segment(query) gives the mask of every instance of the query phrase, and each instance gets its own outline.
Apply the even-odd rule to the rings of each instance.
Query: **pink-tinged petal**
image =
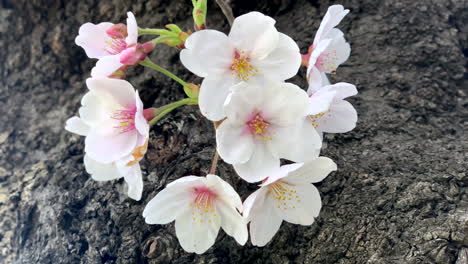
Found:
[[[300,168],[292,172],[290,172],[288,176],[283,180],[293,185],[298,185],[314,183],[320,182],[332,172],[337,170],[337,165],[330,158],[324,157],[318,157],[318,158],[307,162]]]
[[[125,182],[126,182],[128,186],[128,190],[127,192],[129,197],[134,200],[138,201],[141,199],[143,190],[143,182],[141,170],[139,163],[134,164],[136,165],[131,166],[129,173],[124,176]]]
[[[328,113],[327,111],[323,116],[319,117],[316,121],[317,125],[316,130],[329,133],[345,133],[350,131],[355,128],[357,120],[357,113],[353,106],[348,102],[343,100],[339,100],[332,104]]]
[[[349,10],[344,8],[342,5],[333,5],[328,8],[328,9],[318,29],[313,43],[316,44],[323,39],[328,38],[328,35],[331,30],[339,24],[344,17],[345,16],[349,13]]]
[[[311,72],[314,68],[318,68],[316,66],[317,61],[319,58],[327,49],[332,42],[332,39],[325,39],[321,41],[318,44],[313,46],[312,52],[309,60],[309,64],[307,70],[307,75],[310,80],[311,78]]]
[[[87,23],[82,25],[79,30],[79,35],[75,39],[76,44],[84,49],[86,53],[89,58],[95,58],[99,59],[110,54],[106,51],[109,43],[110,37],[106,34],[106,30],[113,26],[114,24],[106,22],[96,25],[91,23]]]
[[[321,72],[330,73],[335,72],[339,66],[343,63],[349,58],[351,49],[349,44],[345,40],[342,32],[338,29],[333,29],[331,32],[331,38],[326,40],[331,40],[330,44],[327,47],[323,52],[321,52],[316,61],[315,65]]]
[[[204,209],[198,211],[196,207],[192,207],[192,210],[187,210],[177,217],[175,221],[175,225],[176,235],[182,248],[186,251],[190,253],[194,252],[198,254],[201,254],[205,252],[214,244],[221,225],[221,219],[216,208],[214,208],[214,213],[204,213]]]
[[[85,152],[94,160],[104,163],[109,163],[120,159],[131,154],[136,147],[137,135],[136,131],[131,131],[123,133],[116,133],[115,130],[109,123],[101,125],[103,126],[92,130],[85,139]]]
[[[146,139],[149,135],[149,126],[148,122],[145,118],[143,112],[143,104],[139,96],[138,90],[137,92],[136,90],[135,101],[136,108],[135,119],[135,126],[139,133],[145,137]]]
[[[251,157],[254,149],[254,140],[250,132],[246,130],[245,126],[240,126],[233,124],[228,118],[220,125],[216,131],[216,135],[217,149],[222,159],[226,162],[231,164],[236,163],[244,163],[248,161]]]
[[[358,93],[356,88],[354,85],[347,83],[342,82],[331,85],[323,87],[323,90],[327,89],[328,91],[332,91],[336,93],[335,99],[341,100],[346,98],[352,96],[356,95]]]
[[[133,13],[131,12],[127,12],[127,34],[128,34],[125,40],[126,44],[127,42],[127,46],[129,45],[136,44],[138,40],[138,28],[136,19]]]
[[[70,132],[83,136],[86,136],[89,132],[90,128],[83,120],[78,117],[74,116],[66,121],[65,129]]]
[[[266,57],[262,60],[256,61],[252,61],[252,64],[259,70],[259,74],[273,80],[283,81],[292,77],[296,75],[300,67],[301,63],[301,57],[299,49],[295,41],[288,36],[282,33],[279,33],[279,42],[277,47]]]
[[[221,226],[227,235],[235,238],[235,239],[240,245],[244,245],[247,241],[248,237],[247,224],[245,219],[239,214],[234,207],[224,201],[218,201],[216,206],[221,218]]]
[[[124,176],[120,174],[120,173],[116,166],[112,163],[100,163],[92,159],[87,155],[85,155],[84,158],[84,163],[86,171],[90,174],[93,180],[100,181],[107,181],[117,179],[118,179]]]
[[[329,108],[334,99],[337,92],[326,89],[327,90],[320,90],[315,93],[311,96],[309,98],[309,103],[307,113],[309,115],[315,115],[324,112],[328,111]]]
[[[311,184],[299,185],[294,186],[292,185],[284,184],[287,193],[285,199],[276,201],[274,208],[277,214],[282,216],[283,220],[293,224],[310,225],[314,222],[314,218],[318,216],[322,205],[320,195],[316,187]]]
[[[264,179],[279,169],[280,165],[280,158],[272,154],[267,147],[266,144],[260,144],[255,144],[255,148],[251,157],[249,161],[245,163],[239,164],[233,164],[234,168],[241,178],[251,183],[260,181]]]
[[[267,180],[262,182],[263,183],[259,186],[266,186],[275,182],[286,177],[292,172],[297,170],[303,166],[303,163],[292,163],[294,164],[290,164],[281,166],[279,170],[267,178]]]
[[[275,27],[275,20],[258,12],[251,12],[240,16],[235,19],[231,28],[229,35],[229,39],[234,46],[239,51],[243,51],[250,56],[251,59],[260,60],[265,58],[278,46],[279,34]]]
[[[214,30],[202,30],[194,33],[186,40],[185,45],[186,49],[182,50],[180,54],[180,59],[183,65],[191,72],[201,77],[214,76],[226,73],[230,73],[231,69],[230,68],[234,58],[234,49],[228,38],[224,33]]]
[[[307,117],[302,121],[302,125],[293,143],[288,147],[279,148],[280,152],[279,153],[280,157],[286,159],[297,162],[302,162],[314,159],[318,157],[322,144],[322,139],[318,133],[311,124]]]
[[[173,221],[181,215],[186,212],[191,210],[190,203],[192,202],[193,198],[188,189],[188,185],[186,184],[167,187],[158,193],[146,206],[143,212],[143,216],[147,224],[167,224]]]
[[[207,78],[206,77],[203,81],[200,88],[199,99],[199,105],[201,113],[208,119],[212,121],[217,121],[221,120],[226,116],[223,107],[225,102],[230,92],[230,87],[235,84],[236,80],[233,76],[227,75],[226,74],[215,79]]]
[[[110,101],[114,102],[120,106],[125,109],[135,109],[136,95],[135,89],[133,87],[129,82],[125,80],[118,79],[104,78],[100,77],[98,78],[90,78],[86,80],[86,82],[88,89],[94,92],[98,95],[101,96],[102,100]]]
[[[211,187],[213,185],[217,192],[219,196],[219,199],[223,200],[226,204],[233,208],[237,208],[240,212],[242,212],[243,208],[241,199],[237,192],[236,192],[232,186],[225,181],[220,178],[219,176],[211,174],[206,175],[206,181],[207,185]]]
[[[226,100],[224,106],[224,110],[228,119],[232,122],[238,125],[245,125],[246,122],[261,109],[261,106],[265,105],[268,99],[265,95],[265,90],[267,86],[262,87],[262,82],[240,82],[230,88],[231,93]]]
[[[250,235],[252,244],[256,246],[261,247],[265,246],[267,243],[271,241],[274,236],[278,231],[280,227],[282,222],[282,218],[276,213],[274,206],[276,206],[273,201],[273,199],[270,195],[266,195],[261,198],[256,200],[249,217],[251,219],[250,226]]]
[[[110,76],[121,67],[125,65],[120,62],[120,54],[116,54],[116,55],[105,56],[105,57],[100,58],[96,64],[96,66],[92,68],[91,75],[93,77],[108,77]]]

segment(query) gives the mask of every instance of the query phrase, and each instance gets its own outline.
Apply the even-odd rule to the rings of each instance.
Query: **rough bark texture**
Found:
[[[82,96],[86,91],[85,80],[94,64],[73,41],[82,23],[106,21],[125,22],[127,9],[134,12],[141,26],[160,27],[173,22],[186,29],[192,28],[190,0],[106,0],[102,1],[18,0],[2,0],[0,12],[0,71],[1,75],[0,112],[0,262],[13,263],[210,263],[468,263],[468,237],[467,112],[468,1],[464,0],[384,0],[351,0],[337,1],[352,10],[340,26],[353,47],[351,57],[332,79],[357,84],[359,95],[351,99],[360,116],[355,130],[347,134],[326,135],[323,154],[337,161],[339,170],[317,185],[323,197],[323,209],[313,226],[283,225],[271,243],[261,249],[248,244],[242,247],[221,231],[215,246],[203,255],[188,254],[181,249],[174,234],[174,225],[148,226],[141,215],[145,204],[168,183],[184,175],[203,175],[208,171],[215,144],[212,124],[203,118],[196,107],[186,107],[175,112],[152,129],[148,153],[142,164],[145,186],[142,201],[136,202],[125,197],[123,180],[106,183],[94,182],[85,171],[82,160],[84,139],[63,130],[66,119],[76,113]],[[245,1],[231,0],[235,16],[255,9],[276,18],[278,30],[293,37],[304,52],[311,42],[321,18],[332,1],[304,0]],[[137,66],[127,77],[140,91],[146,107],[161,105],[184,97],[181,86],[162,75]],[[154,60],[189,81],[199,81],[180,65],[177,50],[164,47],[151,54]],[[230,166],[221,162],[217,172],[235,187],[244,200],[256,187],[237,178]],[[228,25],[219,8],[210,0],[208,27],[228,32]],[[305,68],[292,81],[305,87]]]

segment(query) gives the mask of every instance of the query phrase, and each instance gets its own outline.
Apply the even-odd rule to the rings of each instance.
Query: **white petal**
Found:
[[[267,177],[280,167],[280,161],[279,157],[273,155],[268,149],[265,144],[258,143],[260,144],[256,144],[254,151],[249,161],[245,163],[239,164],[233,164],[234,167],[239,176],[248,182],[257,182],[262,180]]]
[[[195,186],[197,184],[205,184],[205,177],[195,176],[185,176],[183,177],[178,179],[168,184],[166,187],[169,187],[184,183]]]
[[[201,212],[195,209],[193,210],[188,210],[176,218],[175,225],[176,235],[183,249],[188,252],[194,252],[198,254],[201,254],[207,251],[215,242],[221,223],[219,212],[217,212],[215,208],[215,214]]]
[[[84,158],[84,163],[87,173],[89,173],[93,179],[93,180],[100,181],[107,181],[121,178],[122,176],[115,165],[116,164],[110,163],[100,163],[92,159],[87,155],[85,155]]]
[[[310,225],[314,222],[314,218],[318,216],[322,205],[320,195],[316,187],[311,184],[306,184],[304,185],[288,186],[289,191],[285,196],[286,199],[282,200],[275,200],[277,205],[274,208],[277,214],[282,216],[285,221],[295,224],[306,225]],[[295,191],[295,194],[290,192]]]
[[[258,12],[251,12],[238,17],[234,21],[229,34],[229,39],[236,49],[240,51],[244,51],[249,54],[252,59],[262,59],[269,55],[278,45],[279,38],[279,34],[274,25],[275,24],[275,20]]]
[[[349,102],[342,100],[340,100],[333,103],[330,107],[330,111],[321,117],[317,119],[317,130],[319,131],[331,133],[343,133],[348,132],[355,128],[357,120],[357,113],[353,106]]]
[[[157,194],[146,206],[143,212],[143,217],[145,218],[145,222],[149,224],[166,224],[171,222],[187,211],[191,210],[190,203],[193,199],[193,198],[189,189],[194,183],[190,181],[183,182],[182,180],[176,183],[172,182],[173,185],[168,186]],[[184,179],[191,176],[180,178]]]
[[[114,24],[106,22],[96,25],[91,23],[87,23],[82,25],[79,30],[79,35],[76,37],[75,42],[76,44],[84,49],[86,53],[89,58],[96,58],[98,59],[109,55],[106,49],[108,45],[107,43],[110,39],[110,38],[105,31],[114,25]]]
[[[102,100],[109,101],[113,101],[121,106],[126,109],[132,109],[135,107],[136,99],[136,95],[135,90],[131,84],[128,81],[119,79],[105,78],[100,77],[98,78],[89,78],[85,81],[89,90],[96,92],[98,96],[101,96]]]
[[[138,90],[137,92],[136,90],[135,100],[136,110],[137,110],[135,114],[135,126],[139,133],[145,137],[146,139],[149,135],[149,125],[143,114],[143,104],[139,96]]]
[[[88,135],[85,140],[85,152],[93,159],[99,162],[105,163],[109,163],[117,160],[131,154],[136,147],[137,139],[137,134],[133,131],[117,134],[110,134],[110,132],[102,132],[106,129],[110,130],[115,128],[108,124],[103,124],[103,128],[97,128],[91,131]]]
[[[332,85],[323,87],[322,89],[336,92],[335,100],[336,99],[344,99],[351,96],[355,95],[358,93],[356,88],[354,85],[347,83],[341,82]]]
[[[141,199],[143,188],[143,182],[141,170],[138,162],[137,164],[133,165],[128,174],[124,176],[125,182],[127,183],[128,187],[128,196],[132,199],[138,201]]]
[[[120,54],[115,55],[107,56],[106,56],[99,59],[95,67],[92,68],[91,75],[93,77],[108,77],[111,75],[121,67],[125,65],[121,63],[120,62]]]
[[[316,44],[321,40],[328,37],[330,30],[337,26],[341,21],[349,12],[349,10],[344,8],[342,5],[333,5],[328,8],[328,9],[318,29],[313,43]]]
[[[258,186],[266,186],[275,182],[286,177],[292,172],[297,170],[303,166],[303,163],[292,163],[294,164],[290,164],[281,166],[279,170],[273,174],[268,177],[267,180],[262,182],[263,183]]]
[[[349,43],[346,42],[341,31],[337,29],[334,29],[330,32],[334,33],[331,39],[332,40],[325,50],[321,52],[315,64],[316,67],[322,72],[330,73],[335,72],[337,68],[349,58],[351,50]]]
[[[259,74],[260,74],[270,79],[275,80],[283,81],[292,77],[296,75],[300,67],[301,63],[301,57],[299,49],[295,41],[288,36],[282,33],[279,33],[279,42],[277,47],[266,57],[262,60],[256,61],[252,61],[252,63],[255,67],[259,69]]]
[[[290,173],[284,180],[289,183],[298,185],[312,183],[316,183],[322,181],[326,177],[333,171],[337,171],[337,165],[330,158],[324,157],[318,157],[318,158],[307,162],[300,168]]]
[[[235,239],[240,245],[244,245],[248,238],[247,224],[245,219],[237,212],[235,208],[229,205],[223,201],[219,201],[217,204],[217,209],[220,215],[221,219],[221,226],[226,233],[230,236],[235,238]]]
[[[326,77],[324,73],[320,72],[318,68],[314,66],[311,67],[309,64],[310,73],[309,71],[308,76],[308,80],[309,86],[307,92],[310,95],[314,93],[322,87],[323,87],[324,80],[323,77],[324,76]]]
[[[186,49],[182,50],[180,56],[180,60],[185,67],[193,73],[201,77],[214,76],[230,72],[230,68],[234,57],[234,49],[228,38],[224,33],[214,30],[202,30],[194,33],[186,40],[185,45]]]
[[[127,45],[135,44],[137,43],[138,35],[138,28],[136,20],[134,14],[131,12],[127,12],[127,34],[128,34],[125,41],[126,41]]]
[[[246,221],[250,221],[252,217],[252,215],[255,215],[259,207],[259,204],[262,205],[268,190],[267,188],[261,188],[256,191],[248,196],[246,199],[243,204],[243,216],[248,220]]]
[[[219,176],[211,174],[208,174],[206,177],[208,187],[211,188],[211,185],[214,185],[215,189],[218,193],[220,199],[223,200],[226,205],[228,205],[233,208],[237,208],[241,213],[243,208],[241,199],[240,197],[233,187],[225,181],[220,178]]]
[[[290,83],[272,83],[265,87],[264,86],[265,99],[266,103],[260,108],[265,119],[272,124],[282,126],[286,126],[294,124],[302,118],[306,113],[309,102],[308,96],[306,92],[295,85]]]
[[[229,164],[238,163],[244,163],[248,161],[252,155],[254,148],[254,141],[250,131],[246,131],[246,126],[239,126],[234,124],[228,119],[221,124],[216,131],[216,136],[217,148],[218,152],[223,160]]]
[[[333,100],[334,99],[337,92],[335,91],[331,91],[327,89],[328,90],[319,90],[315,93],[310,96],[309,99],[309,104],[307,112],[308,115],[314,115],[328,111]]]
[[[311,122],[307,116],[302,123],[302,125],[295,139],[295,143],[291,143],[290,147],[285,146],[285,147],[280,148],[281,152],[279,152],[280,157],[286,159],[297,162],[302,162],[314,159],[318,157],[322,144],[322,140],[320,136],[311,124]]]
[[[331,43],[333,41],[330,39],[325,39],[321,41],[316,45],[315,45],[313,50],[309,59],[309,64],[307,70],[307,75],[309,78],[310,80],[311,76],[310,75],[313,68],[316,67],[316,64],[319,57],[324,53]]]
[[[86,136],[89,132],[89,127],[83,120],[78,117],[74,116],[66,121],[65,129],[70,132],[83,136]]]
[[[249,217],[251,219],[250,226],[250,235],[252,244],[256,246],[262,247],[266,245],[273,237],[278,231],[282,223],[282,219],[276,212],[273,201],[271,196],[262,196],[265,198],[256,200],[251,213]]]
[[[224,112],[223,107],[227,97],[230,92],[230,87],[235,84],[236,80],[233,76],[225,74],[216,79],[206,78],[203,81],[201,85],[199,97],[199,105],[201,113],[208,119],[212,121],[218,121],[222,119],[226,116]]]
[[[79,112],[81,120],[85,123],[91,128],[99,125],[104,122],[108,121],[112,114],[112,111],[116,110],[118,106],[112,107],[108,107],[111,105],[104,103],[106,102],[105,97],[103,98],[97,93],[93,91],[89,91],[88,93],[84,95],[81,101],[82,107],[80,107]]]
[[[235,123],[244,125],[247,120],[252,117],[252,114],[257,114],[257,110],[260,110],[260,106],[263,106],[269,100],[270,94],[273,94],[275,90],[272,92],[269,91],[270,87],[269,87],[262,82],[240,82],[230,88],[231,93],[226,100],[224,107],[224,110],[228,119]],[[273,82],[276,84],[276,89],[280,89],[277,84],[277,82]],[[269,82],[265,84],[270,84]]]

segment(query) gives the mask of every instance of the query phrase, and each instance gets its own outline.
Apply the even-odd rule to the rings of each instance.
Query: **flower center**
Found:
[[[206,186],[202,186],[198,187],[194,187],[193,192],[195,195],[194,201],[190,203],[190,206],[194,207],[195,210],[192,211],[192,219],[194,222],[198,221],[202,224],[205,220],[210,223],[212,222],[212,218],[217,216],[215,208],[214,203],[217,197],[217,194]]]
[[[258,69],[257,69],[250,64],[250,59],[242,50],[240,54],[237,50],[235,54],[231,67],[231,74],[235,75],[240,79],[246,81],[250,79],[250,77],[256,76],[257,72],[258,74]]]
[[[338,56],[337,58],[336,50],[331,50],[333,51],[326,51],[321,54],[317,59],[315,66],[322,72],[332,73],[333,72],[337,69],[337,62]]]
[[[247,122],[247,125],[250,132],[254,135],[261,139],[266,140],[270,140],[272,139],[270,131],[269,132],[270,123],[264,120],[262,116],[260,114],[256,114],[252,119]]]
[[[108,54],[113,55],[119,54],[127,48],[127,43],[126,45],[125,39],[121,38],[110,38],[107,42],[106,40],[107,47],[104,48],[104,49]]]
[[[277,204],[277,208],[285,210],[290,209],[295,209],[297,205],[301,202],[300,197],[300,196],[294,188],[290,185],[286,183],[281,181],[278,181],[268,185],[270,192],[272,192],[274,196],[274,198]]]
[[[119,129],[119,133],[125,133],[131,131],[135,129],[135,120],[136,108],[132,109],[118,110],[112,114],[111,118],[116,120],[118,121],[118,125],[113,128]]]

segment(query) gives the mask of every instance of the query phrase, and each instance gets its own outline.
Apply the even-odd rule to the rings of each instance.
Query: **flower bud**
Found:
[[[207,5],[207,1],[205,0],[193,0],[194,7],[193,12],[194,26],[195,30],[202,30],[206,28],[206,24],[205,26],[206,21]]]

